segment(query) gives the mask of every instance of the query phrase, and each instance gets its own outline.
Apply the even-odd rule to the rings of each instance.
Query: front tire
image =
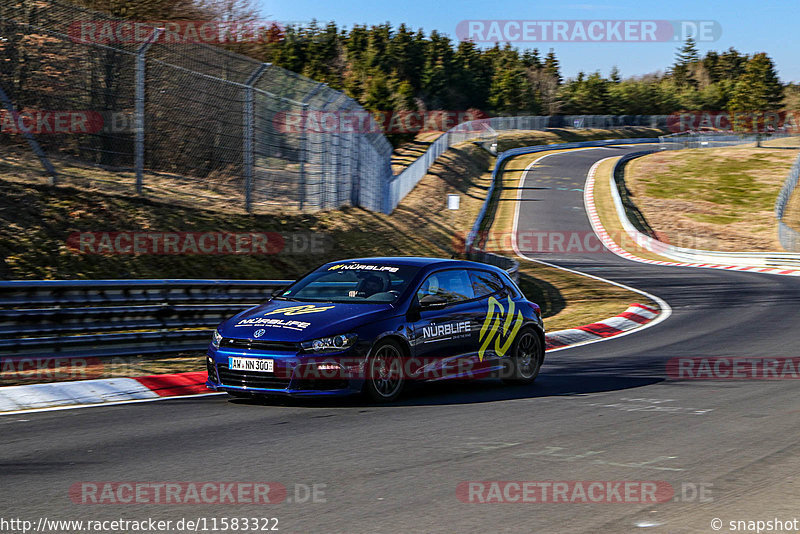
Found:
[[[372,400],[379,403],[387,403],[396,400],[402,392],[405,382],[403,370],[403,350],[396,342],[388,341],[379,342],[375,347],[372,354],[367,363],[367,373],[363,392]]]
[[[544,352],[539,335],[533,329],[527,329],[520,332],[519,336],[515,342],[509,362],[510,369],[509,370],[510,378],[505,379],[505,383],[518,385],[533,383],[538,376],[544,357]]]

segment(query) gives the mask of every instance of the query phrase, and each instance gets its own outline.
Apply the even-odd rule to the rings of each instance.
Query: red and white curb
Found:
[[[615,157],[605,158],[594,163],[588,173],[584,191],[584,204],[593,230],[605,247],[618,256],[637,262],[655,265],[702,268],[765,273],[770,274],[794,276],[800,276],[800,270],[770,267],[762,267],[747,265],[721,263],[685,262],[654,260],[640,257],[626,250],[616,243],[603,226],[597,211],[594,199],[594,191],[596,170],[601,163],[607,160],[617,158]],[[638,235],[631,235],[632,239],[640,246],[658,255],[660,250],[665,250],[670,246],[661,242],[637,232]],[[698,255],[703,251],[697,251]],[[629,234],[632,232],[626,229]]]
[[[17,413],[21,411],[63,409],[93,405],[102,405],[149,401],[202,394],[213,394],[205,386],[207,375],[205,371],[158,375],[129,378],[112,378],[0,387],[0,414]]]
[[[618,335],[638,328],[654,320],[659,314],[659,310],[640,304],[634,303],[629,306],[626,311],[616,316],[594,323],[575,328],[556,331],[546,334],[545,338],[547,350],[587,343]]]

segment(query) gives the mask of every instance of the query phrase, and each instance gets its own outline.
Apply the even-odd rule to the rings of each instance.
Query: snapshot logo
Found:
[[[91,20],[74,22],[69,26],[68,35],[73,42],[85,44],[124,44],[153,42],[164,44],[220,44],[233,43],[276,42],[285,39],[286,25],[277,21],[216,21],[212,20],[198,21],[136,21]],[[154,40],[154,33],[158,27],[162,29]]]
[[[672,379],[729,380],[793,380],[800,379],[800,357],[730,357],[679,357],[668,360],[666,367],[668,377]]]
[[[722,33],[720,22],[709,20],[692,21],[688,20],[505,20],[464,20],[459,22],[456,28],[456,35],[459,40],[478,43],[521,42],[583,42],[587,43],[608,42],[623,42],[628,43],[685,41],[688,37],[701,42],[710,42],[718,40]]]
[[[273,126],[276,131],[289,134],[310,133],[382,133],[386,134],[415,133],[430,131],[439,131],[443,132],[469,121],[478,121],[465,125],[463,131],[481,131],[486,129],[481,121],[488,118],[487,114],[474,110],[463,111],[453,110],[409,111],[329,111],[305,110],[301,112],[277,112],[273,119]]]
[[[73,503],[89,505],[118,504],[155,504],[159,505],[192,504],[207,505],[211,504],[260,505],[286,503],[325,503],[325,484],[295,484],[291,495],[285,485],[277,482],[224,482],[214,481],[196,482],[90,481],[73,483],[69,489],[69,497]]]
[[[651,504],[667,502],[673,500],[676,490],[666,481],[463,481],[456,486],[456,496],[461,502],[474,504],[505,503],[562,503]]]
[[[319,233],[233,232],[183,232],[112,231],[108,232],[73,232],[67,237],[66,246],[70,251],[82,254],[100,254],[123,255],[139,254],[148,255],[227,255],[321,254],[329,250],[331,246],[330,238]]]
[[[700,111],[694,112],[673,113],[667,117],[667,127],[674,132],[698,131],[743,132],[768,133],[775,132],[800,132],[800,112],[794,111],[760,111],[740,112],[718,111]]]

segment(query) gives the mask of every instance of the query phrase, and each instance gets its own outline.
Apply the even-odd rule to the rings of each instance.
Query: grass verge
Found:
[[[654,230],[667,242],[689,248],[725,251],[769,251],[782,250],[777,239],[777,222],[774,215],[774,205],[779,191],[797,154],[795,150],[748,147],[694,149],[654,153],[631,161],[626,168],[626,182],[632,198]]]

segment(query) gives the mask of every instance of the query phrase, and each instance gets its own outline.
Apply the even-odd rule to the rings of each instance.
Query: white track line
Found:
[[[653,320],[637,328],[609,337],[591,340],[564,347],[550,349],[548,353],[572,348],[578,346],[610,340],[638,332],[656,325],[668,319],[672,313],[672,308],[667,302],[657,296],[633,287],[597,276],[585,273],[532,258],[524,254],[519,250],[516,237],[518,229],[519,211],[520,211],[522,188],[527,177],[528,172],[538,161],[554,154],[548,154],[533,161],[523,172],[518,183],[517,202],[513,224],[512,237],[512,246],[516,255],[525,260],[537,263],[596,280],[637,293],[648,298],[657,303],[661,310],[660,314]],[[608,157],[594,163],[589,172],[588,176],[592,178],[597,166],[603,161],[620,156]],[[577,150],[596,150],[602,147],[579,149]],[[588,189],[584,187],[584,198]],[[559,156],[565,153],[559,151]],[[586,210],[586,202],[583,206]]]

